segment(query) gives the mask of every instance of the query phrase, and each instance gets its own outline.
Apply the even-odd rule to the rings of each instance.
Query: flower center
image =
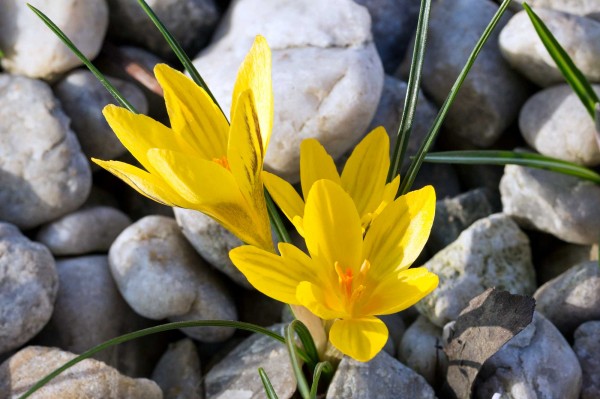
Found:
[[[349,267],[344,270],[342,265],[337,260],[334,265],[338,277],[338,281],[340,290],[341,291],[344,303],[350,313],[352,313],[355,302],[359,299],[366,288],[366,276],[370,268],[370,262],[365,259],[356,274]]]
[[[213,158],[213,162],[217,163],[218,164],[224,168],[230,171],[231,170],[227,159],[226,156],[222,156],[221,158]]]

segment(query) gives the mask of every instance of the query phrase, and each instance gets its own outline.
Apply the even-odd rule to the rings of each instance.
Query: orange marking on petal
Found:
[[[225,155],[220,158],[215,158],[211,159],[216,163],[228,170],[231,171],[229,163]]]

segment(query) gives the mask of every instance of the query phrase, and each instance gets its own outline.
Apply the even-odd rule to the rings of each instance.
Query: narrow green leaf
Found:
[[[2,58],[6,55],[5,54],[0,48],[0,58]]]
[[[278,397],[266,373],[263,368],[259,368],[258,371],[260,377],[262,382],[268,399],[278,399]]]
[[[333,366],[327,361],[319,362],[316,366],[313,375],[313,379],[311,388],[310,393],[310,399],[316,399],[317,397],[319,383],[322,376],[326,382],[331,380],[333,376],[334,370]]]
[[[283,222],[275,204],[271,197],[266,188],[265,187],[264,193],[267,206],[268,213],[273,227],[280,241],[287,243],[291,243],[291,238]]]
[[[226,119],[228,119],[226,114],[223,111],[218,102],[188,56],[179,43],[169,31],[145,0],[137,0],[140,6],[152,21],[163,36],[172,50],[190,75],[190,76],[195,83],[204,89],[223,114]]]
[[[314,368],[319,361],[319,355],[313,339],[308,328],[299,320],[293,320],[288,327],[296,333],[301,343],[305,353],[307,357],[307,361],[311,370]]]
[[[310,390],[302,369],[302,360],[301,360],[298,352],[299,348],[296,344],[295,335],[295,331],[292,325],[296,320],[295,320],[289,325],[285,327],[285,338],[288,351],[293,371],[297,382],[298,390],[303,399],[309,399],[310,394]]]
[[[280,335],[265,328],[248,323],[223,320],[200,320],[196,321],[174,322],[140,330],[120,336],[105,342],[87,351],[58,368],[40,380],[18,399],[23,399],[27,398],[54,378],[69,368],[103,350],[116,345],[145,336],[176,329],[194,327],[216,326],[217,327],[229,327],[263,334],[279,341],[285,344],[285,339]]]
[[[476,44],[466,63],[450,91],[425,139],[417,152],[410,165],[405,177],[402,181],[399,191],[400,195],[406,194],[410,189],[413,183],[426,155],[431,148],[450,107],[454,101],[462,84],[485,43],[505,12],[511,0],[504,0]]]
[[[576,164],[538,154],[525,152],[502,151],[490,150],[483,150],[479,151],[457,151],[439,152],[427,154],[425,158],[425,162],[436,163],[469,164],[483,165],[481,164],[496,165],[503,165],[512,164],[541,169],[547,170],[577,177],[600,184],[600,175],[592,170]]]
[[[568,83],[583,103],[591,117],[595,117],[594,107],[596,103],[600,102],[597,95],[584,75],[577,67],[569,56],[536,13],[532,10],[528,4],[524,2],[522,5],[526,11],[538,35],[564,77]]]
[[[121,106],[126,108],[133,113],[137,113],[136,109],[125,98],[105,77],[91,62],[75,45],[58,26],[51,21],[46,15],[29,3],[27,5],[48,27],[88,68],[103,85],[108,91],[117,101]]]
[[[387,181],[390,182],[400,171],[409,141],[413,123],[414,116],[418,98],[423,63],[426,44],[431,4],[431,0],[421,0],[416,36],[406,94],[400,123],[397,133],[397,138],[394,149],[388,174]]]

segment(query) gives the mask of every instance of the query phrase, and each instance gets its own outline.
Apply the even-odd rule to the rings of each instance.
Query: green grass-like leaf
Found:
[[[183,328],[212,326],[213,327],[229,327],[263,334],[277,340],[282,343],[286,343],[284,338],[280,335],[274,332],[259,326],[248,323],[242,322],[222,320],[201,320],[197,321],[174,322],[140,330],[120,336],[105,342],[87,351],[66,363],[49,374],[40,380],[18,399],[26,399],[54,378],[69,368],[103,350],[116,345],[142,337],[166,331]]]
[[[591,117],[595,119],[595,105],[600,102],[597,95],[584,75],[577,67],[572,60],[537,14],[536,14],[526,2],[522,4],[528,15],[539,37],[556,64],[565,79],[583,103]]]
[[[154,12],[151,7],[147,4],[145,0],[137,0],[140,6],[152,21],[163,36],[174,53],[187,71],[194,82],[204,89],[223,114],[226,119],[228,119],[226,114],[223,111],[218,102],[188,56],[179,43],[170,32]]]
[[[317,398],[319,382],[320,382],[322,377],[327,383],[331,380],[335,371],[332,365],[327,361],[319,362],[316,366],[313,375],[313,379],[311,388],[310,393],[310,399],[315,399]]]
[[[476,44],[465,65],[456,80],[434,121],[434,122],[427,135],[410,165],[405,177],[402,181],[399,191],[400,195],[406,194],[410,189],[423,162],[426,155],[432,147],[443,122],[450,108],[456,97],[461,86],[485,43],[496,26],[512,0],[504,0]]]
[[[600,184],[600,175],[594,171],[585,167],[572,163],[558,159],[544,156],[539,154],[524,152],[503,151],[489,150],[482,150],[480,151],[454,151],[430,153],[425,156],[425,161],[434,163],[474,164],[503,165],[512,164],[541,169],[563,174],[574,176]]]
[[[130,103],[127,100],[106,78],[92,63],[75,45],[63,31],[42,12],[30,4],[26,4],[48,27],[88,68],[103,85],[108,91],[117,101],[121,106],[126,108],[133,113],[137,113],[135,107]]]
[[[387,178],[389,183],[400,171],[406,151],[412,128],[413,121],[418,98],[421,75],[425,51],[428,29],[431,4],[431,0],[421,0],[415,43],[407,86],[407,90],[400,123],[397,133],[397,140],[395,145]]]
[[[299,353],[299,349],[295,342],[295,333],[290,323],[285,329],[285,334],[286,344],[292,367],[297,383],[298,390],[303,399],[309,399],[310,395],[310,390],[302,369],[302,360]]]
[[[263,368],[259,368],[258,371],[260,377],[264,387],[266,395],[267,395],[267,399],[278,399],[278,397],[268,377],[268,376]]]

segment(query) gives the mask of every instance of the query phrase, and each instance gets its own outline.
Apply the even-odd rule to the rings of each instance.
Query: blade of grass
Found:
[[[576,164],[538,154],[522,152],[487,150],[476,151],[454,151],[430,153],[425,156],[425,161],[432,163],[476,164],[501,165],[512,164],[541,169],[547,170],[563,174],[574,176],[600,184],[600,175],[592,170]]]
[[[597,95],[584,75],[578,68],[544,23],[525,1],[522,6],[526,11],[539,37],[556,64],[565,79],[583,103],[591,117],[595,118],[594,108],[596,103],[600,102]]]
[[[285,331],[285,338],[288,351],[293,371],[296,378],[298,390],[303,399],[309,399],[310,394],[310,390],[302,369],[301,360],[298,351],[298,347],[296,344],[295,335],[295,331],[292,325],[293,321],[290,325],[286,326]]]
[[[310,399],[316,399],[317,397],[319,383],[322,376],[327,380],[331,380],[334,371],[333,366],[327,361],[319,362],[316,366],[313,375],[313,379],[311,388],[310,393]]]
[[[431,0],[421,0],[416,36],[406,94],[400,123],[397,133],[397,137],[387,178],[388,183],[400,172],[410,136],[416,107],[418,99],[422,68],[424,58],[427,36],[431,4]]]
[[[129,341],[145,336],[171,330],[183,328],[211,326],[224,327],[230,327],[263,334],[279,341],[285,344],[285,339],[280,335],[265,328],[248,323],[223,320],[201,320],[197,321],[174,322],[140,330],[120,336],[105,342],[87,351],[58,368],[40,380],[18,399],[26,399],[40,388],[67,369],[99,352],[110,347]]]
[[[152,21],[163,36],[171,48],[194,82],[203,88],[220,110],[225,118],[228,119],[218,102],[188,56],[179,43],[169,31],[145,0],[137,0],[140,6]]]
[[[319,355],[312,337],[307,327],[299,320],[293,320],[288,327],[296,333],[302,345],[304,355],[306,356],[306,362],[311,372],[313,371],[319,361]]]
[[[268,376],[263,368],[258,368],[258,372],[262,382],[268,399],[278,399],[278,397],[268,377]]]
[[[88,68],[122,107],[126,108],[133,113],[137,113],[136,109],[125,98],[105,77],[91,62],[75,45],[57,25],[53,22],[42,12],[30,4],[26,4],[48,27]]]
[[[406,194],[410,189],[413,183],[426,155],[431,148],[450,107],[454,101],[459,90],[467,75],[485,43],[505,12],[511,0],[504,0],[499,7],[496,13],[486,28],[476,44],[466,63],[450,91],[425,139],[421,145],[409,167],[406,176],[402,181],[399,191],[400,195]]]

